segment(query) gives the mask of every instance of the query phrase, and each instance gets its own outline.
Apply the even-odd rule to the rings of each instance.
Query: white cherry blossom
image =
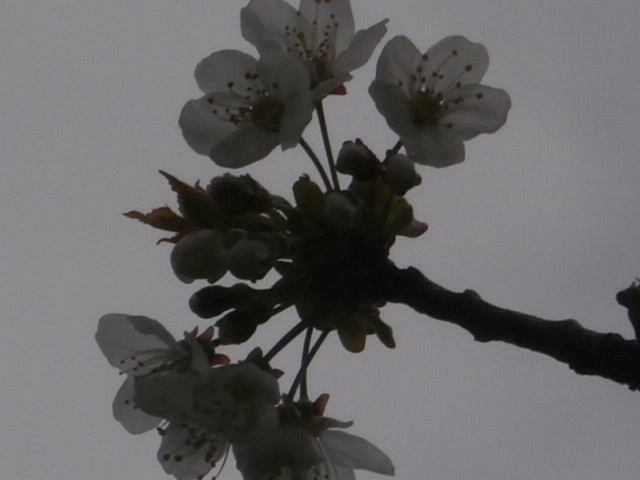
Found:
[[[158,429],[162,437],[161,445],[158,451],[157,458],[166,473],[174,476],[179,480],[202,480],[216,464],[220,460],[226,455],[229,447],[228,443],[221,439],[215,434],[211,434],[198,425],[187,422],[174,422],[163,428]]]
[[[136,378],[134,385],[134,399],[141,410],[163,421],[157,429],[162,439],[157,455],[158,460],[166,473],[174,476],[179,480],[198,480],[204,477],[228,451],[229,445],[217,432],[213,432],[194,421],[185,413],[192,407],[192,387],[198,376],[184,374],[144,377]]]
[[[261,432],[273,428],[277,423],[277,412],[275,406],[279,401],[280,397],[278,384],[276,378],[251,363],[245,362],[240,364],[224,365],[209,369],[196,375],[154,376],[137,379],[135,386],[135,398],[139,408],[148,413],[165,419],[173,425],[186,423],[199,427],[225,441],[232,442],[241,442],[251,440]]]
[[[505,91],[478,84],[488,67],[489,59],[485,46],[473,43],[461,36],[450,36],[440,41],[423,54],[405,36],[398,36],[389,41],[384,48],[378,61],[376,77],[369,90],[378,110],[385,118],[390,128],[398,134],[407,152],[417,163],[438,167],[446,167],[463,161],[465,154],[463,142],[483,133],[493,133],[505,123],[511,104],[509,96]]]
[[[235,50],[222,50],[214,53],[200,62],[196,68],[195,75],[198,85],[205,95],[198,99],[189,101],[182,110],[179,121],[184,137],[191,148],[200,154],[208,156],[221,167],[240,168],[263,158],[280,144],[283,150],[297,146],[304,129],[311,120],[314,107],[308,87],[310,81],[307,71],[296,58],[279,51],[265,52],[258,61],[249,55]]]
[[[134,388],[135,378],[187,371],[198,371],[208,368],[207,356],[194,336],[187,333],[185,340],[179,342],[157,321],[147,317],[113,313],[100,318],[95,338],[101,350],[111,365],[120,370],[127,377],[117,393],[113,403],[114,416],[128,432],[135,434],[143,433],[156,427],[162,421],[159,417],[150,415],[140,410],[134,399]]]
[[[350,72],[364,65],[385,33],[387,20],[382,21],[366,29],[355,32],[354,20],[349,0],[301,0],[298,11],[283,0],[252,0],[241,12],[241,26],[243,37],[257,48],[261,54],[273,49],[279,49],[297,56],[308,70],[315,100],[322,99],[351,78]]]
[[[342,422],[328,417],[300,415],[294,407],[280,407],[280,422],[277,427],[255,441],[236,444],[232,446],[237,465],[245,480],[354,480],[354,469],[362,469],[386,475],[394,475],[394,466],[386,454],[365,439],[337,430],[350,427],[353,422]]]

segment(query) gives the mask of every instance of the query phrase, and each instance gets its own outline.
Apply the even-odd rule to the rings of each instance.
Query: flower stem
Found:
[[[403,144],[401,140],[398,140],[398,141],[394,146],[389,152],[389,155],[398,153],[399,149],[403,146]]]
[[[340,185],[333,155],[329,138],[328,129],[323,107],[322,102],[318,102],[316,109],[318,116],[318,120],[320,127],[324,146],[333,182],[334,187],[336,190],[340,190]]]
[[[286,310],[291,307],[294,304],[290,302],[286,302],[288,303],[282,303],[278,306],[273,308],[271,312],[271,316],[274,316]]]
[[[313,162],[320,175],[327,190],[328,191],[333,189],[328,176],[318,157],[305,140],[301,136],[299,143]]]
[[[309,353],[313,331],[313,327],[309,327],[306,332],[303,349],[302,358],[302,365],[306,365]],[[306,369],[305,370],[300,383],[300,396],[302,401],[308,400],[307,378]]]
[[[285,347],[301,333],[307,328],[306,322],[302,321],[295,326],[280,339],[263,358],[264,361],[268,362],[272,359]]]
[[[299,385],[302,380],[306,375],[307,369],[315,355],[330,332],[331,331],[323,331],[319,337],[316,341],[314,345],[306,356],[296,377],[288,393],[288,398],[293,398]]]

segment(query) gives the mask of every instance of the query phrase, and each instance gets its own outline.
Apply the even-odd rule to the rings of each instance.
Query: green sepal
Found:
[[[186,221],[193,226],[208,228],[219,226],[221,213],[219,209],[205,190],[197,184],[193,187],[185,183],[173,176],[161,170],[160,172],[168,181],[173,191],[177,194],[179,209]]]
[[[383,227],[381,232],[382,236],[388,238],[396,235],[407,227],[413,220],[413,207],[408,203],[404,197],[394,195],[391,200]]]

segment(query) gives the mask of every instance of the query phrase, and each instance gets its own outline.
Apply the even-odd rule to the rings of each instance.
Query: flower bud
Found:
[[[222,243],[222,235],[218,230],[204,229],[187,235],[177,242],[172,251],[170,257],[171,265],[176,276],[185,283],[191,283],[196,279],[207,279],[212,284],[224,276],[228,269],[228,254]]]
[[[256,299],[245,306],[228,313],[222,318],[215,323],[218,328],[218,337],[221,343],[226,345],[231,344],[240,344],[248,340],[256,330],[257,326],[267,321],[271,316],[271,310],[265,302]]]
[[[327,223],[339,231],[345,231],[353,226],[355,216],[358,209],[357,199],[349,192],[345,192],[331,191],[326,194],[324,206],[324,218]]]
[[[235,243],[229,250],[229,269],[234,276],[239,279],[255,281],[263,278],[272,267],[277,257],[267,243],[261,240],[249,238],[242,238]]]
[[[384,180],[394,193],[398,195],[404,195],[410,189],[421,183],[421,176],[416,172],[414,161],[405,155],[399,154],[393,154],[385,160],[385,167]]]
[[[337,157],[336,168],[339,172],[350,175],[356,180],[374,180],[380,177],[382,170],[382,166],[380,162],[372,152],[363,144],[361,140],[357,139],[356,142],[345,142],[342,147]]]
[[[257,294],[256,290],[243,283],[239,283],[230,287],[226,287],[215,285],[206,287],[193,294],[189,301],[189,306],[193,313],[202,318],[212,318],[232,309],[244,304],[252,297]]]
[[[246,311],[238,310],[233,310],[215,323],[218,328],[218,337],[222,345],[237,344],[241,344],[248,340],[256,330],[258,324]]]
[[[265,211],[269,204],[270,196],[267,190],[263,187],[249,175],[243,175],[239,177],[227,173],[223,175],[213,178],[207,189],[208,193],[214,201],[222,210],[225,214],[234,215],[250,212],[261,212]]]

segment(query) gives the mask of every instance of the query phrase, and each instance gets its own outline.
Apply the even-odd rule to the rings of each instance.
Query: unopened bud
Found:
[[[374,330],[376,335],[383,345],[387,347],[392,349],[396,347],[396,344],[393,335],[393,331],[391,327],[380,319],[377,321],[372,322]]]
[[[616,298],[617,302],[628,310],[628,317],[633,326],[636,337],[636,340],[640,340],[640,283],[636,282],[632,283],[630,287],[617,293]]]
[[[356,180],[375,180],[380,177],[382,170],[382,164],[363,142],[357,138],[356,142],[345,142],[342,147],[337,157],[336,168],[339,172],[350,175]]]
[[[265,303],[257,300],[244,307],[241,307],[229,313],[215,323],[218,328],[218,339],[223,344],[239,344],[248,340],[256,330],[258,325],[268,320],[271,316],[271,311]]]
[[[239,279],[255,281],[263,278],[272,267],[276,259],[271,250],[266,242],[261,240],[248,238],[242,238],[235,243],[229,250],[229,269],[234,276]]]
[[[324,206],[324,218],[327,223],[339,231],[344,231],[352,227],[358,207],[357,200],[351,192],[344,192],[332,191],[327,193]]]
[[[416,171],[414,161],[405,155],[399,154],[392,154],[385,162],[385,166],[384,181],[396,195],[404,195],[410,189],[421,183],[421,177]]]
[[[182,281],[186,283],[191,283],[196,279],[206,279],[212,283],[220,279],[228,271],[228,254],[222,243],[222,235],[218,230],[204,229],[187,235],[177,242],[171,253],[170,260],[175,275]]]
[[[213,178],[207,189],[208,193],[214,201],[222,210],[225,214],[234,215],[250,212],[264,212],[268,206],[270,197],[269,192],[249,175],[245,175],[238,177],[227,173],[222,176]]]
[[[193,294],[189,301],[189,306],[193,313],[202,318],[212,318],[232,309],[245,304],[258,293],[256,290],[243,283],[238,283],[231,287],[227,287],[215,285],[206,287]]]

